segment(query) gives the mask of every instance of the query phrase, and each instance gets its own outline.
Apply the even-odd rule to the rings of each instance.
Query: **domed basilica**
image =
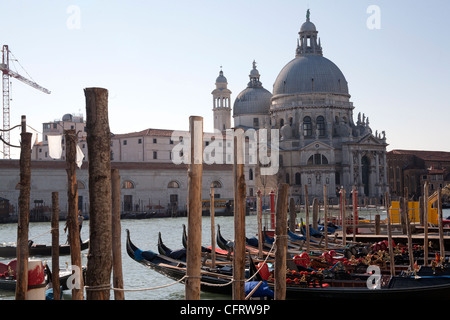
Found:
[[[291,196],[300,200],[305,194],[305,184],[311,197],[323,198],[324,185],[327,185],[328,198],[336,197],[338,189],[344,186],[348,195],[354,186],[359,196],[363,196],[380,199],[388,189],[387,178],[386,151],[387,144],[384,132],[373,132],[369,125],[369,118],[358,113],[356,123],[353,118],[353,104],[350,100],[348,84],[343,73],[333,62],[323,56],[322,45],[315,25],[310,20],[310,13],[308,9],[306,19],[300,29],[294,58],[284,66],[275,80],[272,93],[264,88],[260,80],[260,74],[254,61],[249,76],[250,80],[246,88],[236,96],[232,109],[230,103],[231,92],[227,87],[227,80],[221,70],[216,82],[216,89],[212,92],[214,99],[214,129],[222,130],[231,128],[231,111],[235,128],[278,129],[280,138],[279,145],[279,169],[275,179],[276,183],[287,182],[291,187]]]

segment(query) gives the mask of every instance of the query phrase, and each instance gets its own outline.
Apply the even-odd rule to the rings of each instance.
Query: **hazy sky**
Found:
[[[11,62],[11,68],[52,91],[50,96],[11,78],[11,126],[19,124],[21,115],[27,115],[27,124],[42,132],[42,123],[61,119],[65,113],[85,113],[85,99],[83,89],[87,87],[103,87],[109,90],[109,120],[112,133],[125,133],[151,128],[178,129],[187,130],[189,115],[203,116],[205,131],[213,131],[212,92],[221,65],[232,92],[232,101],[246,87],[253,60],[257,62],[263,86],[270,91],[279,72],[294,57],[298,33],[308,7],[311,11],[311,20],[317,27],[325,56],[339,67],[348,81],[355,121],[359,111],[368,116],[372,130],[385,131],[389,149],[450,150],[449,130],[450,120],[449,96],[450,82],[450,42],[447,35],[450,30],[450,0],[415,1],[347,0],[288,0],[166,1],[136,0],[73,1],[2,0],[1,45],[7,44],[17,61]],[[19,133],[16,129],[11,136],[11,143],[18,144]],[[11,149],[12,156],[17,158],[18,150]]]

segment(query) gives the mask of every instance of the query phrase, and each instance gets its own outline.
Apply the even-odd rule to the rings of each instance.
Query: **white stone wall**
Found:
[[[156,167],[141,168],[131,163],[128,169],[120,168],[119,172],[121,179],[121,201],[123,209],[125,196],[132,196],[133,209],[139,204],[139,211],[149,211],[148,205],[160,205],[166,210],[170,201],[170,195],[176,194],[178,198],[178,207],[180,211],[186,209],[188,183],[187,170],[173,165],[171,169]],[[51,207],[52,192],[59,191],[59,196],[61,216],[65,216],[67,212],[67,176],[64,162],[51,162],[39,161],[38,168],[32,167],[31,185],[30,208],[34,207],[34,200],[42,200],[44,205]],[[19,186],[20,174],[18,160],[1,160],[0,165],[0,197],[10,200],[10,204],[18,208]],[[222,187],[215,189],[215,194],[220,194],[220,198],[233,198],[233,183],[232,166],[222,166],[215,169],[203,169],[203,181],[202,198],[208,200],[212,181],[218,181]],[[82,203],[81,209],[85,212],[89,212],[89,182],[87,165],[76,171],[79,189],[79,196]],[[179,188],[168,188],[170,181],[177,181]],[[131,188],[122,188],[126,185],[134,187]],[[128,166],[124,162],[123,167]],[[132,183],[123,183],[127,181]]]

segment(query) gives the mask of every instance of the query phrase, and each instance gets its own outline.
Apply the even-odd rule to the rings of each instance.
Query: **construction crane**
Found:
[[[8,45],[3,45],[2,52],[2,62],[0,65],[0,70],[2,71],[3,93],[3,149],[4,159],[10,159],[10,131],[9,133],[10,125],[10,84],[9,77],[15,78],[45,93],[49,94],[51,93],[48,89],[44,88],[33,81],[28,79],[13,71],[9,69],[9,52]]]

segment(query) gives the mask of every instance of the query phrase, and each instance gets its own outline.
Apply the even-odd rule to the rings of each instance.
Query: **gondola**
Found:
[[[303,284],[300,282],[296,284],[291,283],[286,286],[286,299],[303,299],[307,300],[314,299],[373,299],[377,300],[394,299],[398,300],[423,298],[432,299],[450,299],[450,279],[447,272],[439,274],[428,270],[427,273],[418,271],[417,276],[406,273],[395,277],[383,276],[379,289],[369,289],[367,285],[368,275],[353,275],[351,279],[323,279],[319,282]],[[127,252],[132,259],[174,280],[179,281],[186,275],[186,266],[183,262],[148,251],[142,251],[131,242],[129,230],[127,230]],[[232,277],[230,273],[225,274],[207,269],[201,269],[201,290],[207,292],[230,294],[232,288],[231,281]],[[274,287],[270,279],[267,282],[270,288]]]
[[[127,236],[126,249],[128,254],[132,259],[141,264],[176,281],[180,281],[186,274],[186,266],[184,262],[156,253],[150,250],[144,251],[138,248],[131,242],[129,229],[126,230]],[[207,292],[223,294],[231,294],[232,285],[231,284],[232,277],[230,271],[222,272],[219,271],[213,272],[206,269],[202,269],[201,276],[201,290]],[[180,282],[184,284],[184,280]]]
[[[34,244],[31,240],[29,243],[29,256],[52,256],[52,246],[43,244]],[[16,246],[10,245],[6,245],[4,246],[0,246],[0,257],[4,257],[8,258],[12,257],[16,257]],[[70,255],[70,244],[64,244],[59,246],[59,255]],[[89,239],[81,242],[81,250],[83,251],[89,247]]]

